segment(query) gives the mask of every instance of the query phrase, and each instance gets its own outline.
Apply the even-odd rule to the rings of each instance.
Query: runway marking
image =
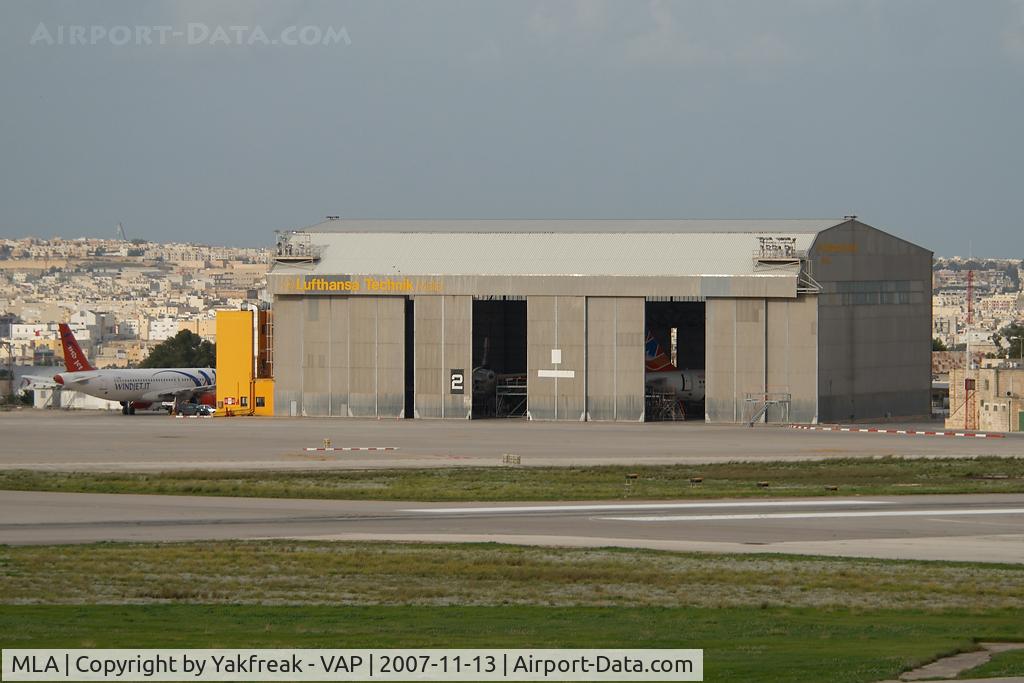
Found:
[[[396,451],[400,449],[397,447],[306,447],[305,451],[310,452],[314,451],[327,452],[341,452],[364,451]]]
[[[884,434],[913,435],[959,437],[982,438],[1004,438],[1005,434],[995,433],[969,432],[914,430],[871,428],[861,428],[834,426],[790,425],[792,429],[811,430],[827,432],[872,433]]]
[[[589,512],[596,511],[678,509],[709,508],[768,507],[842,506],[863,505],[890,505],[893,501],[849,500],[822,500],[818,501],[745,501],[729,502],[641,504],[604,504],[525,506],[483,507],[433,508],[404,509],[399,512],[447,514],[472,513],[560,512],[571,511]]]
[[[1024,514],[1024,508],[1004,508],[1000,509],[931,510],[884,510],[862,511],[821,512],[770,513],[752,514],[655,516],[607,517],[596,518],[603,521],[634,521],[649,522],[682,521],[747,520],[841,518],[885,517],[938,516],[999,515]]]

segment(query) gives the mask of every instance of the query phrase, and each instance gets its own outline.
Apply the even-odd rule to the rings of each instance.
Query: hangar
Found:
[[[929,415],[932,252],[849,217],[839,220],[341,220],[333,217],[309,229],[279,231],[268,282],[273,298],[274,411],[276,415],[456,419],[498,417],[580,421],[646,421],[684,417],[716,422],[815,422]]]

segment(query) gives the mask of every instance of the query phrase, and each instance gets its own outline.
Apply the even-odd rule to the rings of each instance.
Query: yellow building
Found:
[[[217,415],[273,415],[273,389],[272,366],[270,358],[270,313],[266,311],[219,311],[216,318],[217,358]]]

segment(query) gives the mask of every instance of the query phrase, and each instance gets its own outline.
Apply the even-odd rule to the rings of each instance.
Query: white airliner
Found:
[[[209,368],[98,369],[89,363],[68,325],[60,323],[59,328],[65,361],[66,371],[54,376],[52,380],[66,388],[93,396],[119,402],[125,415],[134,414],[136,408],[143,409],[165,401],[186,402],[195,399],[206,405],[215,405],[216,370]]]
[[[650,390],[674,393],[677,400],[684,404],[695,404],[705,400],[705,370],[679,369],[674,365],[655,339],[652,333],[648,332],[645,347],[645,362],[646,366],[645,385]]]

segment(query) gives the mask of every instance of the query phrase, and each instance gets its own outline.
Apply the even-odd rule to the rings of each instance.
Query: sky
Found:
[[[942,254],[1024,257],[1024,85],[1024,0],[792,0],[622,1],[370,0],[365,2],[246,0],[211,2],[7,0],[0,5],[0,237],[110,236],[120,221],[131,239],[268,246],[275,230],[310,226],[329,214],[352,218],[839,218],[848,214]]]

